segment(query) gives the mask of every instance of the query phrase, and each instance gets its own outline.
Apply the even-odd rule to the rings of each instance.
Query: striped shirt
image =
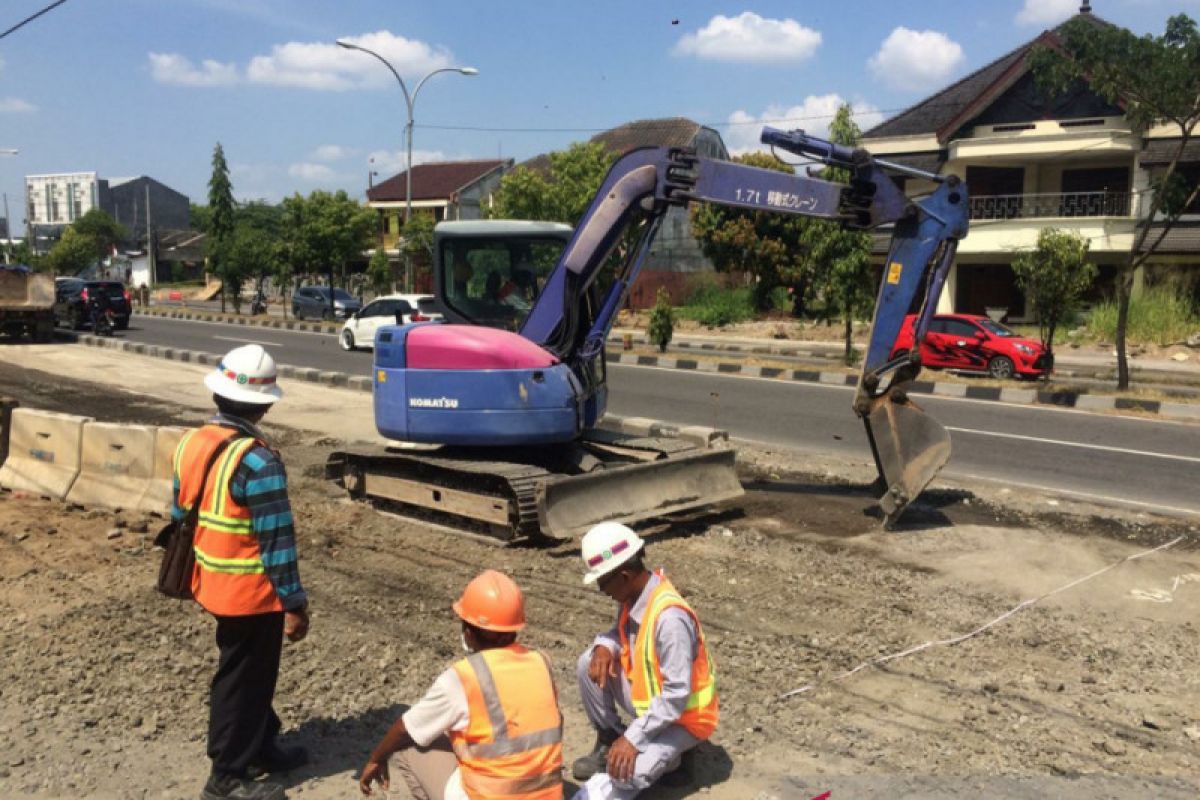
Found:
[[[295,539],[294,523],[287,491],[287,477],[283,464],[276,453],[261,444],[256,444],[247,452],[230,480],[230,494],[235,501],[250,511],[266,575],[271,582],[285,610],[294,611],[307,606],[307,597],[300,580]],[[264,434],[249,421],[226,414],[217,414],[208,423],[237,430],[240,434],[266,442]],[[178,505],[179,476],[174,476],[172,519],[181,520],[187,512]]]

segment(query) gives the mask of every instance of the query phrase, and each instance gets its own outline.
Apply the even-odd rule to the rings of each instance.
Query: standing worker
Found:
[[[452,607],[461,621],[462,646],[468,654],[443,672],[417,704],[407,710],[394,724],[373,751],[359,778],[362,794],[371,796],[373,782],[390,789],[388,757],[403,750],[397,765],[416,800],[562,800],[561,715],[549,660],[541,653],[516,644],[517,634],[525,625],[524,598],[519,586],[504,574],[488,569],[472,580]]]
[[[619,606],[616,624],[609,632],[600,635],[578,661],[577,676],[586,715],[598,734],[593,752],[573,763],[573,775],[585,782],[573,800],[629,800],[681,765],[682,755],[712,735],[720,717],[714,672],[699,620],[693,610],[661,571],[652,573],[644,567],[644,542],[626,525],[606,521],[591,528],[582,540],[582,555],[588,570],[584,578],[585,585],[594,583]],[[622,729],[617,706],[634,716],[632,723]]]
[[[303,748],[284,748],[275,741],[282,724],[272,708],[284,636],[294,643],[304,639],[308,629],[307,596],[301,586],[285,470],[278,454],[270,448],[257,425],[280,395],[274,359],[258,344],[232,349],[205,379],[219,412],[203,426],[185,434],[175,454],[173,518],[182,520],[204,484],[194,542],[193,596],[217,621],[218,668],[211,685],[207,751],[213,765],[201,800],[283,800],[283,787],[250,779],[265,773],[288,771],[308,762]]]

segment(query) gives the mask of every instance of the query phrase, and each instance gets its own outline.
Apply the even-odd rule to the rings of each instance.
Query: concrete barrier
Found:
[[[153,426],[92,422],[83,425],[82,442],[82,455],[79,474],[66,497],[69,502],[129,509],[136,508],[149,486],[152,478],[155,449],[155,430]]]
[[[182,436],[189,429],[181,427],[161,426],[156,429],[153,466],[151,479],[137,506],[137,510],[166,513],[170,510],[173,499],[173,460],[176,449]]]
[[[66,498],[80,471],[84,424],[92,421],[91,417],[81,417],[33,409],[17,408],[12,411],[9,455],[0,469],[0,487],[61,499]]]

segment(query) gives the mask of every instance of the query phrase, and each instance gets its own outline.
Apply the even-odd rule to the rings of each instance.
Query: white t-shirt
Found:
[[[402,715],[406,730],[417,745],[425,747],[447,732],[465,730],[469,721],[469,707],[461,680],[452,667],[445,670],[433,683],[423,698]],[[448,780],[443,793],[444,800],[469,800],[462,786],[460,771],[456,768]]]

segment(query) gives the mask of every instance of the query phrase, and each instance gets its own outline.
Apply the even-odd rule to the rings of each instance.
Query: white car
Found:
[[[346,321],[341,330],[339,339],[342,349],[350,351],[360,348],[372,349],[376,331],[380,326],[416,322],[441,320],[442,316],[437,310],[435,297],[428,295],[406,294],[394,294],[376,298]]]

